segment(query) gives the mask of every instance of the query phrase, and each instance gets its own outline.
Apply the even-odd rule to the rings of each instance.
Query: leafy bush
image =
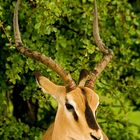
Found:
[[[114,51],[115,55],[108,67],[98,80],[96,84],[96,91],[100,97],[100,106],[97,111],[98,121],[110,139],[127,140],[133,140],[140,139],[139,130],[140,132],[140,122],[139,118],[140,112],[139,108],[140,104],[140,56],[140,12],[135,5],[136,4],[126,0],[98,0],[97,3],[98,4],[100,33],[106,45]],[[13,33],[12,21],[14,8],[16,1],[10,0],[5,1],[1,0],[0,11],[0,69],[0,117],[0,139],[32,139],[40,139],[44,130],[45,130],[54,119],[55,113],[57,109],[57,104],[54,99],[41,93],[36,84],[34,77],[34,71],[40,71],[56,83],[61,84],[63,83],[56,74],[39,63],[23,56],[18,53],[15,47]],[[22,1],[19,15],[21,32],[24,44],[33,50],[39,51],[53,58],[67,70],[72,74],[73,78],[77,81],[80,70],[84,68],[91,70],[95,65],[101,59],[101,55],[93,41],[92,30],[92,15],[93,7],[92,0],[54,0],[50,1],[42,0],[38,0],[34,1]]]

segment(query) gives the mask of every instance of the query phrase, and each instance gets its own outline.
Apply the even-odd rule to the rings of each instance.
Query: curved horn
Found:
[[[58,74],[62,79],[67,88],[71,90],[75,88],[76,85],[75,84],[74,80],[72,79],[70,74],[68,73],[59,65],[53,60],[49,57],[45,56],[46,55],[39,53],[41,52],[33,51],[29,50],[31,49],[26,48],[22,42],[19,28],[18,19],[18,13],[20,2],[20,0],[17,0],[17,1],[14,12],[13,22],[14,34],[16,47],[18,51],[22,54],[26,56],[34,59],[39,61],[40,62],[44,64],[50,68]]]
[[[96,0],[94,0],[94,10],[93,14],[94,18],[93,19],[93,36],[95,40],[95,42],[99,49],[103,54],[104,55],[102,59],[95,67],[91,73],[89,77],[90,77],[88,81],[87,81],[85,86],[90,87],[88,88],[93,88],[96,80],[101,73],[105,68],[112,58],[113,57],[113,53],[112,50],[108,49],[105,45],[100,37],[99,33],[98,20],[98,13],[97,9]]]

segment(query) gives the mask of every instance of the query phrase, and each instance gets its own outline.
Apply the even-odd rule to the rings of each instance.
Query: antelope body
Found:
[[[99,104],[99,98],[97,94],[93,90],[94,84],[97,78],[110,61],[113,55],[112,51],[108,49],[102,41],[99,34],[97,13],[96,0],[94,0],[94,12],[93,31],[93,35],[96,43],[100,50],[104,55],[101,61],[95,67],[91,73],[89,73],[85,70],[82,70],[80,74],[79,81],[78,85],[76,85],[70,74],[65,71],[60,65],[56,64],[54,60],[38,52],[30,50],[23,45],[20,34],[18,22],[18,11],[20,0],[18,0],[15,8],[13,21],[14,29],[15,42],[16,46],[20,53],[26,56],[30,57],[39,61],[46,65],[56,72],[60,76],[64,82],[64,86],[57,85],[52,82],[47,78],[43,76],[39,73],[36,73],[36,78],[39,84],[43,91],[51,95],[57,100],[58,104],[58,108],[55,119],[54,123],[49,127],[44,136],[42,140],[108,140],[107,136],[104,133],[97,122],[95,112]]]

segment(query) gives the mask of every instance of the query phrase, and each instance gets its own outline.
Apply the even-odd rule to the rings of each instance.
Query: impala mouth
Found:
[[[93,135],[90,133],[90,135],[93,139],[94,140],[101,140],[101,137],[98,138]]]

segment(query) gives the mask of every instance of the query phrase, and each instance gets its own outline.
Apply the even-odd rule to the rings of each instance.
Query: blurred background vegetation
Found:
[[[140,140],[140,58],[140,0],[97,0],[99,15],[100,34],[107,46],[114,51],[115,56],[105,71],[100,77],[96,83],[96,91],[100,97],[100,104],[97,113],[98,122],[111,140]],[[44,75],[48,77],[57,84],[63,84],[57,75],[49,69],[37,62],[21,55],[16,50],[14,42],[12,21],[14,8],[16,1],[14,0],[0,0],[0,140],[39,140],[42,136],[43,132],[47,129],[49,125],[54,119],[57,108],[57,104],[53,98],[47,95],[44,95],[37,86],[34,75],[34,71],[39,71]],[[84,68],[90,70],[94,67],[96,63],[103,57],[94,43],[92,33],[92,22],[93,0],[22,0],[19,17],[20,21],[20,28],[24,44],[33,50],[39,51],[51,57],[72,74],[73,78],[77,81],[80,70]]]

